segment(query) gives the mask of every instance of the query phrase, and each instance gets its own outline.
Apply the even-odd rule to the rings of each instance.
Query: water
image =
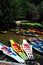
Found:
[[[31,38],[28,36],[18,35],[13,32],[8,31],[8,33],[4,34],[0,33],[0,42],[8,46],[10,46],[9,40],[12,38],[13,39],[18,43],[21,44],[20,41],[21,43],[22,39],[26,38],[25,39]],[[43,65],[41,64],[43,61],[43,56],[38,53],[35,51],[33,51],[33,53],[36,59],[36,61],[40,63],[40,65]],[[7,61],[14,61],[12,62],[16,61],[12,59],[6,56],[6,58],[5,56],[2,60],[6,59],[5,60],[7,59]],[[39,35],[40,38],[43,38],[43,35]],[[33,61],[32,63],[29,64],[28,62],[27,65],[32,65]],[[0,54],[0,58],[2,55],[4,54]],[[35,61],[35,63],[36,63],[36,62]],[[34,65],[34,64],[33,63],[33,65]]]

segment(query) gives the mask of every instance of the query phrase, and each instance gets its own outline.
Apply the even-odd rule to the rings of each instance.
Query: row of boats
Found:
[[[30,60],[34,60],[33,52],[32,49],[34,49],[39,52],[43,54],[43,40],[41,39],[34,39],[36,38],[28,40],[24,39],[22,41],[22,45],[20,45],[17,43],[12,39],[10,39],[10,41],[11,47],[9,47],[1,43],[0,44],[0,53],[2,51],[5,55],[9,56],[17,61],[21,63],[25,63],[25,62]]]
[[[16,32],[16,34],[21,35],[33,37],[37,37],[38,35],[38,34],[26,31],[27,32],[23,31],[25,32],[18,32],[20,31]]]
[[[43,31],[38,30],[34,29],[27,29],[29,30],[24,31],[26,30],[20,31],[15,32],[18,34],[22,34],[28,36],[33,36],[31,37],[35,36],[39,36],[37,35],[40,34],[43,35]],[[38,34],[37,34],[37,33],[38,33]]]

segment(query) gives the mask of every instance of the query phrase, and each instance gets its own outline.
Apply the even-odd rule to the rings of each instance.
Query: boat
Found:
[[[18,32],[20,31],[16,32],[16,34],[21,35],[28,36],[35,37],[36,36],[37,38],[38,34],[26,31],[22,32]]]
[[[36,44],[40,46],[43,46],[43,40],[40,38],[33,38],[31,41]]]
[[[18,54],[19,54],[19,55],[22,59],[26,61],[27,59],[28,61],[28,58],[24,52],[24,51],[18,43],[17,43],[12,39],[10,39],[11,46],[14,51]]]
[[[32,41],[38,45],[43,46],[43,42],[39,40],[34,40]]]
[[[29,29],[28,31],[32,33],[36,33],[37,32],[33,29]]]
[[[36,37],[39,35],[29,32],[28,33],[24,32],[23,35],[27,36]]]
[[[18,35],[22,35],[23,33],[19,31],[17,31],[16,34]]]
[[[43,31],[38,30],[34,30],[37,31],[35,32],[43,35]]]
[[[30,60],[34,60],[34,58],[32,52],[32,46],[28,44],[28,43],[25,38],[24,40],[23,38],[22,42],[22,46],[29,59]]]
[[[37,41],[42,42],[43,42],[43,39],[39,38],[36,37]]]
[[[43,54],[43,48],[38,45],[35,44],[35,45],[32,44],[33,49],[34,49],[39,52]]]
[[[43,48],[43,40],[41,39],[36,39],[38,40],[33,40],[32,42],[38,45]]]
[[[30,32],[35,33],[42,34],[43,36],[43,31],[38,30],[34,29],[29,29]]]
[[[0,44],[0,53],[2,50],[3,54],[4,54],[12,58],[20,63],[24,63],[25,62],[16,52],[12,50],[12,48],[5,45],[1,43]]]
[[[6,34],[8,32],[6,31],[1,31],[1,33]]]
[[[43,46],[41,46],[41,45],[36,43],[33,41],[26,40],[31,43],[29,44],[32,45],[32,48],[37,51],[43,54]]]

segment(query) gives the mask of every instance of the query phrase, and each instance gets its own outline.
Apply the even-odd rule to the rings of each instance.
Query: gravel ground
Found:
[[[0,61],[0,65],[10,65],[12,64],[1,63]]]
[[[0,61],[0,65],[25,65],[27,64],[18,63],[12,62],[4,61]]]

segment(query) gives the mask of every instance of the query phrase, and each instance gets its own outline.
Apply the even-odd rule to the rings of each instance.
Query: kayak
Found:
[[[20,57],[24,60],[28,60],[28,58],[24,52],[24,51],[18,43],[17,43],[12,39],[10,39],[11,46],[14,51],[19,54]]]
[[[43,42],[43,39],[36,37],[34,38],[33,39],[33,40],[41,42]]]
[[[32,41],[35,43],[40,46],[43,46],[43,42],[36,40],[37,41]]]
[[[38,45],[33,45],[33,48],[39,52],[43,54],[43,48]]]
[[[29,32],[16,32],[16,34],[21,35],[28,36],[35,37],[36,36],[37,38],[38,34],[33,33]]]
[[[12,58],[20,63],[24,63],[25,62],[16,52],[12,50],[12,48],[5,45],[1,43],[0,44],[0,51],[4,52],[2,53]]]
[[[34,38],[30,38],[29,41],[40,46],[43,46],[43,39],[35,37]]]
[[[31,32],[25,33],[24,31],[23,35],[28,36],[35,37],[39,36],[37,34],[29,33]]]
[[[43,40],[40,38],[33,38],[31,41],[31,42],[40,46],[43,46]]]
[[[42,34],[43,36],[43,31],[38,30],[34,30],[39,34]]]
[[[30,32],[35,33],[42,34],[43,36],[43,31],[38,30],[34,29],[29,29]]]
[[[32,45],[32,48],[39,52],[43,54],[43,46],[40,46],[40,44],[38,44],[32,41],[30,41],[30,45]]]
[[[24,38],[22,41],[22,46],[29,59],[30,60],[34,60],[34,58],[32,52],[32,46],[28,44],[28,43]]]

